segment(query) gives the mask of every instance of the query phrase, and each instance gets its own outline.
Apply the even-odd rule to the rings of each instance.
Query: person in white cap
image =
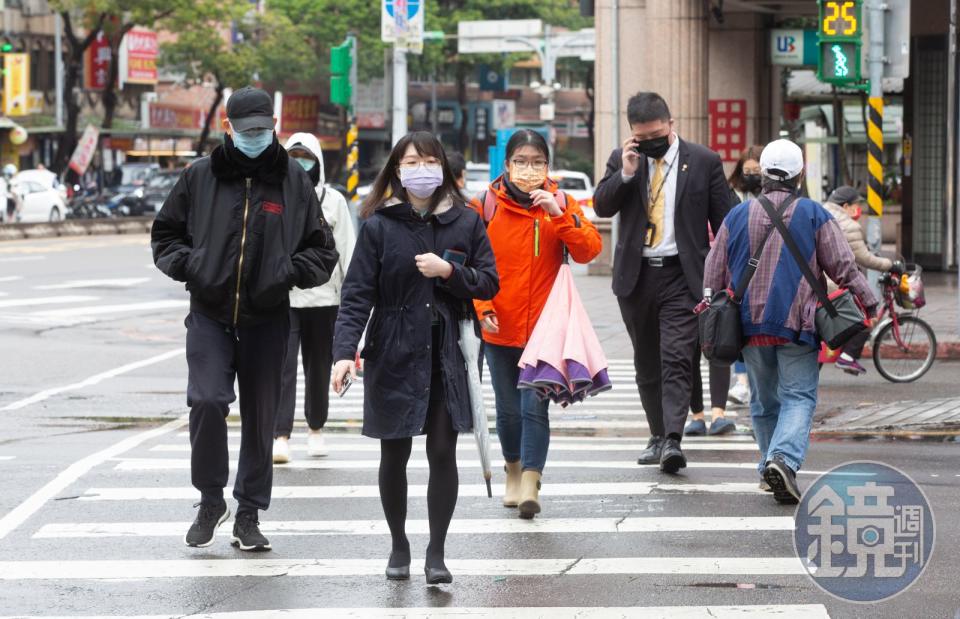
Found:
[[[320,457],[327,455],[323,432],[329,411],[329,384],[333,358],[333,339],[340,301],[340,290],[354,250],[356,237],[351,214],[344,196],[334,189],[326,186],[322,150],[318,138],[310,133],[295,133],[288,138],[285,147],[291,158],[305,170],[313,182],[325,218],[332,230],[339,258],[327,284],[309,289],[294,288],[290,293],[290,335],[282,382],[282,392],[274,436],[273,463],[288,463],[291,458],[289,439],[293,430],[297,392],[298,357],[302,355],[305,382],[304,411],[309,429],[307,437],[307,456]]]
[[[766,241],[758,265],[743,300],[742,325],[747,344],[742,353],[750,381],[753,428],[761,454],[758,470],[780,504],[796,504],[802,496],[795,476],[804,461],[809,444],[809,435],[817,402],[819,342],[814,322],[817,298],[779,233],[766,234],[774,224],[762,202],[774,209],[805,256],[815,277],[825,274],[858,297],[871,317],[878,303],[865,278],[857,268],[854,256],[837,222],[819,203],[799,195],[804,166],[802,151],[796,144],[782,138],[765,146],[759,163],[764,177],[761,196],[738,205],[726,217],[707,260],[703,286],[718,291],[737,287],[757,249]]]

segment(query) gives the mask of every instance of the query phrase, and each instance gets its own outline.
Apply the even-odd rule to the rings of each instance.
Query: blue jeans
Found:
[[[746,373],[746,367],[744,362],[738,361],[734,363],[734,374],[742,374]]]
[[[549,400],[540,401],[533,391],[526,389],[518,389],[519,369],[518,364],[523,352],[522,348],[505,347],[485,343],[484,348],[496,402],[496,425],[504,459],[509,462],[521,461],[522,469],[542,472],[545,465],[549,444],[549,423],[548,412]]]
[[[778,454],[792,470],[798,471],[803,463],[809,444],[809,437],[816,406],[819,375],[818,350],[810,346],[792,344],[783,346],[747,347],[743,352],[750,384],[751,394],[750,405],[754,431],[761,454],[761,458],[758,469],[762,472],[766,462]]]

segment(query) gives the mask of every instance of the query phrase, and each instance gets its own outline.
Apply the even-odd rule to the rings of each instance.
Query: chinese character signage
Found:
[[[4,115],[9,116],[24,116],[29,113],[30,95],[30,62],[28,54],[14,53],[6,53],[4,57]]]
[[[742,151],[746,146],[747,134],[746,130],[747,120],[746,110],[747,106],[746,100],[709,100],[710,148],[719,154],[723,161],[732,162],[738,161]]]
[[[916,581],[930,562],[934,544],[934,522],[929,503],[921,489],[907,476],[898,470],[877,462],[852,462],[835,468],[818,478],[805,492],[797,510],[794,537],[796,552],[816,584],[828,593],[845,600],[857,602],[878,602],[902,593]]]
[[[150,103],[149,108],[149,127],[154,128],[159,128],[193,130],[202,128],[205,115],[204,111],[199,108],[162,103]]]
[[[120,79],[121,85],[126,83],[152,85],[158,82],[157,59],[159,50],[158,45],[157,33],[145,29],[135,28],[126,34],[120,46]]]
[[[79,141],[69,162],[69,168],[81,176],[85,173],[91,162],[97,147],[99,132],[97,128],[88,123]]]
[[[111,55],[110,43],[101,31],[84,53],[84,90],[103,90],[107,85]]]
[[[282,102],[281,127],[285,134],[300,132],[306,132],[315,133],[317,130],[319,114],[319,100],[317,96],[305,95],[284,95]]]

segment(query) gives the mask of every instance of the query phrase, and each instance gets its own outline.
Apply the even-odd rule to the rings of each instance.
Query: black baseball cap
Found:
[[[274,119],[273,100],[267,92],[259,88],[245,87],[234,92],[227,101],[227,116],[234,130],[242,132],[251,129],[274,129]]]
[[[850,204],[854,204],[862,201],[862,197],[856,189],[850,186],[845,185],[836,188],[828,197],[828,201],[839,205]]]

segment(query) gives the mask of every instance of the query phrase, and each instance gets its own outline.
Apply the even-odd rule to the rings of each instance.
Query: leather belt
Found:
[[[681,264],[680,259],[678,255],[672,255],[674,256],[656,257],[647,257],[643,258],[643,263],[648,266],[653,267],[664,267],[677,266]]]

